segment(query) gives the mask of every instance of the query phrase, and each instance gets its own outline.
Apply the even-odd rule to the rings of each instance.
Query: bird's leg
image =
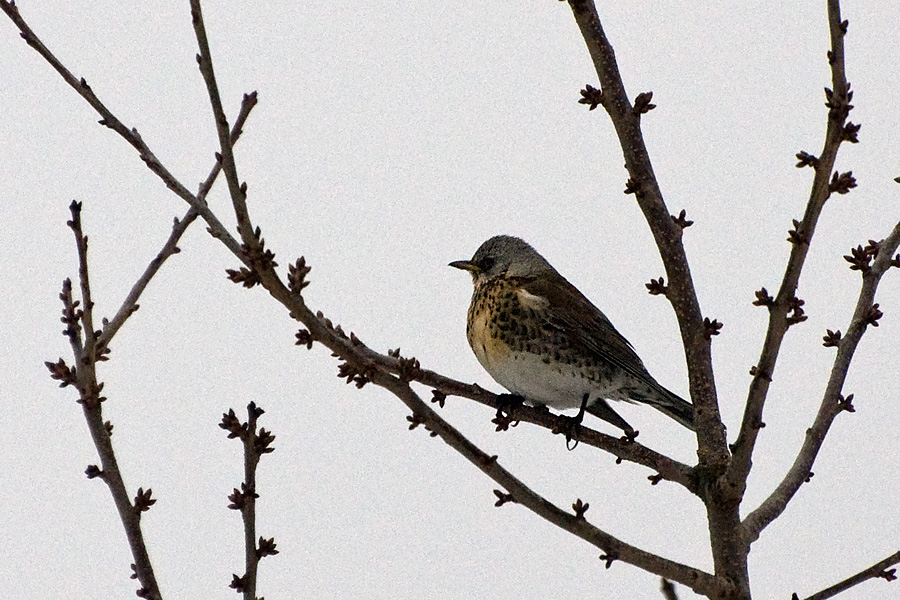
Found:
[[[559,416],[563,422],[561,432],[565,432],[567,449],[571,451],[575,449],[578,444],[578,439],[574,440],[574,444],[570,445],[580,424],[582,423],[590,396],[590,393],[584,394],[578,414],[574,417]]]
[[[511,415],[513,410],[523,405],[525,398],[516,394],[504,394],[497,394],[497,418],[509,418]]]
[[[588,401],[590,397],[590,393],[584,393],[583,397],[579,412],[574,419],[574,422],[576,425],[581,423],[584,417]]]

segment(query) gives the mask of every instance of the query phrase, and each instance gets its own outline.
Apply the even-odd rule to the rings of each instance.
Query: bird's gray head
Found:
[[[454,267],[469,271],[476,282],[480,279],[489,280],[499,276],[515,277],[520,276],[533,276],[545,271],[552,271],[553,267],[527,243],[520,238],[503,235],[497,235],[484,242],[475,253],[471,260],[465,261],[455,261],[449,264]]]

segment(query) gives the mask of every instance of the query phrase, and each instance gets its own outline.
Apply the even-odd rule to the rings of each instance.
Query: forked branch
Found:
[[[828,56],[831,69],[833,89],[826,89],[826,105],[829,109],[825,139],[821,155],[817,158],[803,152],[799,166],[814,166],[815,174],[803,219],[795,222],[789,237],[792,247],[781,285],[775,298],[765,304],[769,311],[769,322],[759,361],[755,366],[739,434],[734,445],[734,459],[728,475],[731,487],[742,495],[751,466],[754,447],[763,422],[763,409],[782,342],[788,329],[794,322],[791,317],[797,302],[796,294],[801,273],[823,207],[833,192],[846,193],[853,177],[848,173],[842,179],[837,173],[832,174],[839,147],[843,141],[850,141],[845,132],[852,123],[845,123],[852,106],[850,87],[845,77],[844,54],[844,37],[847,31],[847,22],[841,20],[839,0],[828,0],[828,18],[831,46]]]
[[[151,491],[139,488],[133,503],[128,495],[111,442],[112,424],[103,420],[102,403],[107,399],[102,396],[103,384],[97,381],[96,363],[105,359],[105,349],[97,345],[94,332],[89,333],[93,320],[87,257],[87,238],[81,229],[81,203],[73,202],[70,207],[72,218],[69,224],[75,235],[79,258],[79,276],[82,301],[73,299],[70,279],[64,282],[61,297],[63,304],[63,322],[67,325],[64,333],[69,339],[75,359],[73,366],[69,368],[62,359],[55,363],[45,363],[54,379],[59,380],[61,387],[71,385],[79,391],[79,399],[88,427],[101,462],[100,466],[90,465],[85,472],[89,479],[99,478],[107,484],[125,531],[134,562],[132,568],[141,585],[137,595],[153,600],[162,600],[144,540],[140,523],[141,515],[156,501],[151,498]]]
[[[815,459],[836,416],[844,411],[852,411],[852,404],[842,394],[843,386],[847,376],[853,356],[866,330],[873,322],[876,292],[881,278],[896,262],[894,255],[900,246],[900,223],[898,223],[888,237],[877,244],[877,252],[871,265],[863,275],[863,281],[855,309],[846,333],[836,342],[837,352],[823,398],[813,424],[807,431],[804,442],[788,473],[768,498],[745,518],[744,525],[748,542],[752,543],[758,538],[762,530],[781,514],[804,482],[808,480]]]
[[[169,257],[180,251],[177,245],[182,235],[195,220],[200,213],[192,205],[181,220],[176,218],[169,237],[157,256],[150,262],[144,272],[135,284],[112,320],[105,322],[98,340],[99,346],[106,347],[131,314],[138,309],[138,300],[149,283]],[[252,93],[244,96],[239,113],[231,132],[230,139],[231,146],[236,144],[242,132],[245,122],[256,103],[256,94]],[[221,161],[217,160],[206,179],[201,183],[196,197],[199,203],[205,204],[206,197],[221,171],[222,165]]]
[[[204,200],[200,200],[194,195],[165,168],[141,137],[136,129],[126,127],[99,99],[84,78],[78,79],[55,57],[31,29],[21,16],[16,5],[8,0],[0,0],[0,9],[14,22],[21,32],[21,37],[45,59],[76,92],[90,104],[101,117],[99,123],[113,130],[137,150],[142,162],[164,182],[167,187],[184,200],[200,214],[207,223],[213,236],[219,239],[234,253],[240,256],[240,245],[207,206]]]

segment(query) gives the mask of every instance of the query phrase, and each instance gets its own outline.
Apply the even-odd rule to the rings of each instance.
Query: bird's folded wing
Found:
[[[659,385],[649,374],[632,346],[613,326],[609,319],[580,292],[562,276],[555,273],[544,273],[538,278],[522,278],[521,287],[529,294],[547,299],[547,305],[541,313],[547,315],[547,325],[562,330],[570,341],[602,360],[615,365],[654,386]]]

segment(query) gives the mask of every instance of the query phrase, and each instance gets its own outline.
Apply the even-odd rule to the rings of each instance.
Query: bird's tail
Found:
[[[690,430],[695,432],[694,415],[694,408],[690,403],[658,384],[654,387],[645,395],[634,393],[630,394],[633,400],[647,404],[657,409]]]

